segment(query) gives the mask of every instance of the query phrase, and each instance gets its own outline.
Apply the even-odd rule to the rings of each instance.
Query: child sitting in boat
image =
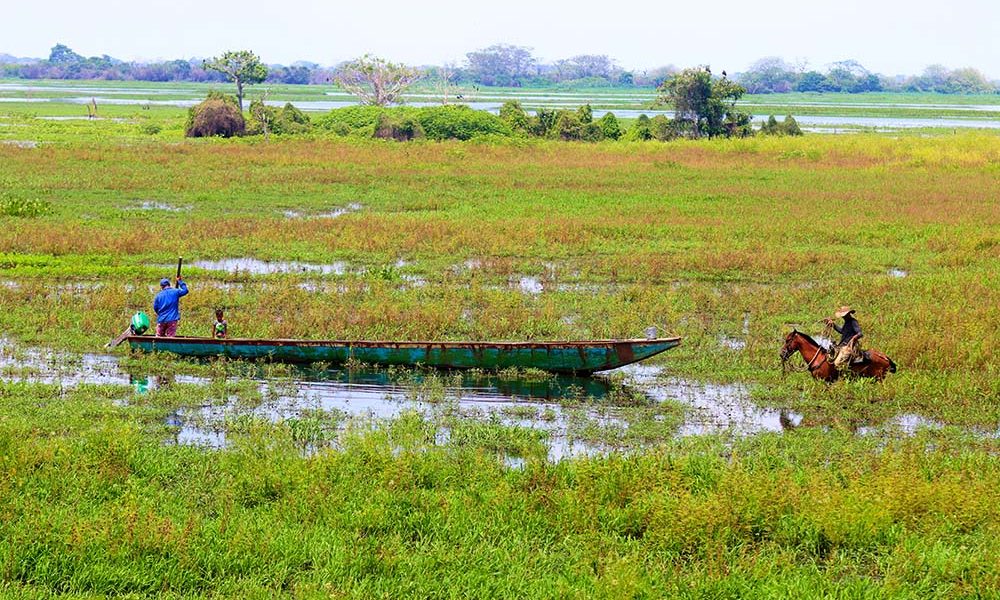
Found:
[[[217,339],[226,339],[228,327],[227,322],[224,318],[222,309],[216,309],[215,314],[216,320],[213,326],[213,336]]]

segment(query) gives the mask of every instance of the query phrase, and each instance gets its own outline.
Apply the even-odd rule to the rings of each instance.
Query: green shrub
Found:
[[[622,136],[623,132],[620,124],[616,116],[612,113],[608,112],[599,119],[598,123],[601,129],[603,137],[608,139],[617,140]]]
[[[767,135],[777,135],[781,133],[779,124],[775,116],[773,114],[768,117],[766,122],[762,123],[760,129],[760,133]]]
[[[507,100],[501,107],[499,111],[499,117],[511,130],[517,133],[531,133],[532,126],[530,117],[523,108],[519,101],[513,100]]]
[[[682,127],[678,127],[675,120],[669,119],[664,115],[656,115],[650,121],[650,130],[652,138],[661,141],[666,141],[680,137],[683,133]]]
[[[585,105],[574,111],[541,109],[533,116],[529,115],[518,101],[507,101],[501,107],[498,116],[463,105],[449,105],[420,108],[359,106],[335,109],[317,120],[319,126],[338,135],[348,135],[388,139],[407,140],[425,137],[432,140],[508,139],[517,134],[566,140],[596,141],[620,138],[623,133],[620,123],[612,113],[595,122],[590,105]]]
[[[360,135],[396,139],[413,139],[425,136],[434,140],[444,140],[448,139],[467,140],[484,136],[511,136],[514,130],[498,116],[482,111],[475,110],[463,105],[420,108],[400,107],[387,108],[370,106],[358,106],[335,109],[317,120],[320,127],[341,135]]]
[[[337,122],[332,124],[328,126],[328,130],[339,136],[345,136],[350,135],[352,131],[349,125],[345,123],[341,122]]]
[[[648,116],[644,114],[640,114],[635,123],[628,131],[628,139],[635,141],[643,141],[652,139],[651,121]]]
[[[358,130],[369,128],[373,130],[378,117],[382,112],[390,109],[374,106],[360,105],[334,109],[316,120],[318,126],[341,135],[347,135]]]
[[[497,116],[487,112],[476,110],[464,105],[432,107],[419,109],[416,116],[428,138],[436,140],[454,139],[465,140],[484,135],[512,135],[512,129]]]
[[[275,133],[302,133],[307,132],[310,128],[310,118],[300,110],[290,103],[286,103],[284,107],[279,111],[275,125]]]
[[[591,142],[597,142],[602,141],[605,137],[601,125],[596,122],[590,122],[583,125],[581,140]]]
[[[541,137],[547,137],[553,132],[558,115],[555,110],[547,109],[539,109],[536,113],[531,122],[531,130],[534,135]]]
[[[795,119],[790,115],[787,114],[782,125],[785,135],[796,136],[801,136],[803,133]]]
[[[248,110],[250,117],[247,129],[247,134],[260,134],[264,132],[266,123],[267,125],[266,130],[272,133],[276,133],[274,126],[278,113],[278,109],[265,105],[260,99],[255,99],[250,104]]]
[[[580,140],[583,135],[583,126],[578,115],[568,111],[558,111],[556,119],[552,131],[552,136],[563,141]]]
[[[761,125],[759,132],[764,135],[778,135],[801,136],[803,133],[796,121],[791,115],[787,115],[782,123],[779,123],[774,115],[770,115],[765,123]]]
[[[310,121],[308,116],[289,103],[280,109],[266,105],[260,100],[253,100],[249,106],[250,123],[246,133],[259,134],[264,132],[266,123],[268,132],[276,134],[288,134],[307,133],[310,128]]]
[[[382,139],[392,139],[398,141],[408,141],[425,137],[424,130],[420,123],[413,116],[397,111],[384,111],[378,115],[375,125],[374,137]]]

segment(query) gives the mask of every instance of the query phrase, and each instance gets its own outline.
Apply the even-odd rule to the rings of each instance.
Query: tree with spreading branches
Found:
[[[260,83],[266,79],[268,72],[267,68],[253,52],[246,50],[241,51],[228,51],[221,55],[210,59],[203,62],[203,69],[217,71],[225,75],[228,79],[236,84],[238,105],[242,113],[244,95],[243,86]]]
[[[657,89],[658,93],[657,104],[672,105],[675,114],[673,122],[676,131],[685,131],[690,137],[697,138],[707,136],[743,137],[752,133],[750,114],[736,108],[736,102],[746,92],[742,86],[728,79],[724,71],[721,78],[714,78],[708,66],[686,69],[664,81]]]
[[[346,91],[358,97],[363,105],[385,106],[397,102],[404,91],[422,76],[419,70],[400,63],[393,63],[382,58],[366,54],[361,57],[341,65],[334,76],[334,81]]]

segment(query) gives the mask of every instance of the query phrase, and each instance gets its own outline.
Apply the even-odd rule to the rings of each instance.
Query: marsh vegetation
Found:
[[[969,596],[994,594],[998,580],[1000,376],[994,356],[1000,319],[1000,138],[986,133],[784,137],[670,142],[510,140],[396,142],[320,135],[183,140],[184,110],[170,107],[107,107],[113,119],[47,120],[69,105],[9,103],[0,108],[0,137],[36,145],[0,144],[3,223],[0,234],[0,327],[7,339],[0,368],[0,570],[5,588],[20,595],[324,596],[725,596],[746,595]],[[180,253],[190,262],[181,333],[208,333],[216,306],[225,306],[232,336],[511,340],[639,336],[650,324],[685,341],[644,370],[612,376],[606,387],[548,382],[539,373],[488,374],[489,383],[454,380],[454,374],[390,373],[389,414],[354,412],[337,381],[315,382],[274,365],[195,364],[157,356],[91,355],[151,301],[152,289]],[[819,319],[847,302],[857,308],[869,340],[901,365],[882,385],[848,380],[828,387],[779,368],[778,350],[789,325],[819,334]],[[765,411],[779,426],[746,430],[698,425],[702,395],[740,390],[740,409]],[[505,386],[504,379],[560,390],[545,399],[521,390],[483,408],[466,389]],[[559,435],[601,446],[578,456],[552,454]]]

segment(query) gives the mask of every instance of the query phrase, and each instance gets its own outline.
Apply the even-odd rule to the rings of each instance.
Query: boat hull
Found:
[[[174,337],[130,336],[125,339],[132,349],[150,352],[168,352],[184,356],[201,358],[220,357],[249,360],[268,360],[277,362],[341,364],[352,360],[375,365],[399,365],[462,369],[534,368],[554,372],[584,374],[613,369],[651,357],[680,344],[680,338],[664,338],[648,340],[605,340],[570,342],[413,342],[220,339],[193,337]]]

